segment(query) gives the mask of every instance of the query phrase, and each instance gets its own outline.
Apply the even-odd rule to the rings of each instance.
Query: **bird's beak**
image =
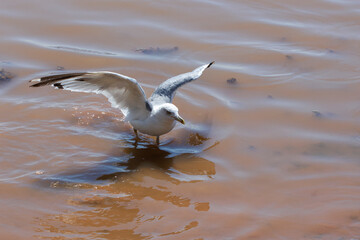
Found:
[[[179,122],[183,124],[185,124],[185,122],[183,118],[178,115],[179,116],[175,116],[174,119]]]

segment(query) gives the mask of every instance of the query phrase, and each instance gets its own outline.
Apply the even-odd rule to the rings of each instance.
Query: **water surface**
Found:
[[[0,69],[12,74],[12,81],[0,83],[0,239],[331,239],[341,240],[360,239],[360,51],[360,3],[356,1],[233,1],[100,1],[35,1],[3,0],[0,12]],[[68,92],[47,88],[29,88],[28,80],[48,74],[69,71],[106,70],[119,72],[140,80],[148,97],[158,84],[169,77],[188,71],[213,60],[217,61],[200,79],[181,88],[174,100],[187,124],[176,128],[161,138],[162,145],[157,147],[153,138],[141,134],[141,141],[136,144],[132,130],[118,110],[112,108],[103,96]]]

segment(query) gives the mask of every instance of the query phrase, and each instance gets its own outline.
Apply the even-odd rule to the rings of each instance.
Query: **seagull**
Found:
[[[37,82],[29,87],[39,87],[47,85],[51,85],[57,89],[69,90],[75,92],[81,92],[101,94],[105,96],[114,108],[118,108],[125,116],[124,120],[129,122],[132,126],[137,140],[138,138],[138,131],[147,135],[156,136],[156,144],[160,145],[160,136],[169,132],[174,128],[176,121],[185,124],[184,119],[179,115],[177,107],[172,102],[177,89],[183,85],[199,78],[205,69],[209,68],[215,61],[201,66],[190,72],[181,74],[170,78],[159,85],[148,99],[147,99],[144,91],[136,79],[118,73],[106,71],[66,73],[46,76],[29,81],[32,82]]]

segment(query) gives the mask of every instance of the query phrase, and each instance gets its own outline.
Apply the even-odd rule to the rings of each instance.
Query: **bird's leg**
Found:
[[[133,130],[135,134],[135,140],[134,145],[136,149],[137,147],[139,138],[138,134],[137,129],[133,128]]]
[[[138,139],[136,138],[134,142],[134,148],[137,149],[138,143]]]
[[[160,143],[160,137],[158,135],[156,138],[156,144],[159,145]]]
[[[137,129],[133,128],[133,130],[136,136],[136,140],[137,139],[139,138]]]

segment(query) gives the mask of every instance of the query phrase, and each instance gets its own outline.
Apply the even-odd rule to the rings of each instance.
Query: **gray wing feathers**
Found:
[[[91,72],[87,73],[74,73],[55,75],[45,77],[37,79],[38,83],[31,85],[31,87],[38,87],[46,85],[52,85],[57,88],[77,92],[92,92],[106,96],[113,107],[119,108],[126,117],[131,117],[132,119],[146,117],[149,112],[146,108],[146,97],[144,91],[135,79],[119,74],[111,72]]]
[[[168,103],[172,102],[173,98],[175,95],[176,90],[183,85],[194,80],[195,80],[201,76],[204,70],[210,67],[214,62],[214,61],[209,64],[203,65],[197,68],[191,72],[186,73],[170,78],[164,82],[159,85],[155,90],[149,100],[152,102],[168,102]]]

